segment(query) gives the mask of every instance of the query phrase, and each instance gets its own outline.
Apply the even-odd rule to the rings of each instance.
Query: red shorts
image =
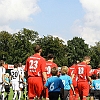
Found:
[[[43,82],[41,77],[29,77],[28,80],[28,96],[29,98],[33,98],[37,96],[38,97],[40,97],[43,89]]]
[[[89,92],[89,83],[87,82],[78,82],[78,86],[79,94],[80,97],[87,96],[88,96]]]
[[[74,87],[77,87],[77,82],[74,78],[72,82]]]

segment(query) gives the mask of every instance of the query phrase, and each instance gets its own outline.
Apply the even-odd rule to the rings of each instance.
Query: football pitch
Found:
[[[13,91],[11,87],[10,90],[9,99],[7,100],[12,100],[13,98]],[[20,100],[26,100],[25,97],[24,99],[22,95]],[[46,99],[41,99],[44,100]],[[89,96],[88,99],[89,100]],[[17,98],[16,100],[18,100]],[[58,100],[60,100],[59,98]],[[22,94],[23,96],[23,93]],[[6,94],[5,93],[5,95],[6,95]],[[80,100],[80,99],[79,98],[79,100]]]
[[[13,100],[13,92],[12,88],[10,88],[10,92],[8,100]],[[22,95],[24,94],[22,92],[21,95],[22,93],[21,98],[20,100],[26,100],[25,97],[24,99]],[[15,99],[18,100],[18,99],[19,98]],[[6,97],[6,92],[5,95]],[[46,99],[41,99],[44,100]]]
[[[8,100],[13,100],[13,92],[12,88],[10,88],[10,92]],[[22,95],[20,100],[25,100]],[[6,92],[5,95],[6,97]],[[17,98],[16,100],[18,100]]]
[[[10,88],[10,92],[8,100],[13,100],[13,92],[12,88]],[[22,95],[21,98],[20,100],[26,100],[25,97],[24,99]],[[22,94],[23,96],[23,93],[21,93]],[[44,100],[46,99],[41,99]],[[18,100],[17,98],[16,100]],[[58,100],[60,100],[59,98]],[[5,94],[6,96],[6,93]]]

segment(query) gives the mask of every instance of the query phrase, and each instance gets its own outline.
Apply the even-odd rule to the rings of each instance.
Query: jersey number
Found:
[[[30,60],[30,64],[29,68],[31,72],[36,72],[37,67],[38,65],[38,61],[37,60],[33,61],[35,60]]]
[[[54,89],[54,81],[50,86],[50,90],[53,91]]]
[[[62,80],[64,87],[65,85],[65,80]]]
[[[83,67],[79,67],[78,70],[78,74],[83,74],[84,72],[84,68]]]
[[[16,79],[18,75],[18,72],[12,72],[12,75],[13,79]]]
[[[51,67],[49,65],[47,68],[47,74],[50,74],[51,70]]]
[[[71,77],[73,75],[74,71],[73,69],[71,72]]]

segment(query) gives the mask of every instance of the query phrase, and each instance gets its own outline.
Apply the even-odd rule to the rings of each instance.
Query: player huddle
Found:
[[[42,48],[38,45],[36,45],[34,49],[35,53],[35,54],[27,58],[26,62],[25,69],[23,70],[21,66],[21,63],[17,64],[14,64],[14,68],[15,69],[11,70],[11,82],[14,94],[13,96],[13,100],[15,100],[18,93],[18,100],[20,100],[21,96],[21,90],[23,89],[24,77],[24,72],[25,70],[25,77],[27,80],[27,86],[28,96],[28,100],[42,100],[42,98],[45,98],[45,100],[58,100],[60,97],[60,100],[87,100],[87,96],[90,96],[90,100],[95,100],[93,99],[100,100],[100,64],[98,67],[93,73],[91,70],[90,62],[91,58],[88,56],[86,56],[84,57],[82,62],[75,62],[72,66],[68,68],[67,66],[62,66],[60,72],[58,72],[58,65],[53,62],[54,58],[53,54],[48,54],[47,59],[48,60],[44,59],[41,55],[42,51]],[[4,77],[5,76],[2,76],[2,81],[0,79],[0,85],[1,87],[2,86],[1,83],[3,83]],[[4,69],[0,69],[0,70],[2,73],[2,75],[5,74],[4,72],[5,69],[2,67]],[[5,98],[4,97],[4,91],[1,91],[2,95],[2,98]],[[2,88],[0,87],[0,90],[2,90]],[[9,95],[9,92],[7,92],[8,94],[6,95]],[[0,64],[1,67],[2,65],[3,64]],[[1,74],[0,76],[1,78]]]

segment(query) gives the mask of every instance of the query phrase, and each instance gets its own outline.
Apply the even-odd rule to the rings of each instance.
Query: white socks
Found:
[[[14,91],[14,93],[13,100],[15,100],[17,95],[17,91]]]

